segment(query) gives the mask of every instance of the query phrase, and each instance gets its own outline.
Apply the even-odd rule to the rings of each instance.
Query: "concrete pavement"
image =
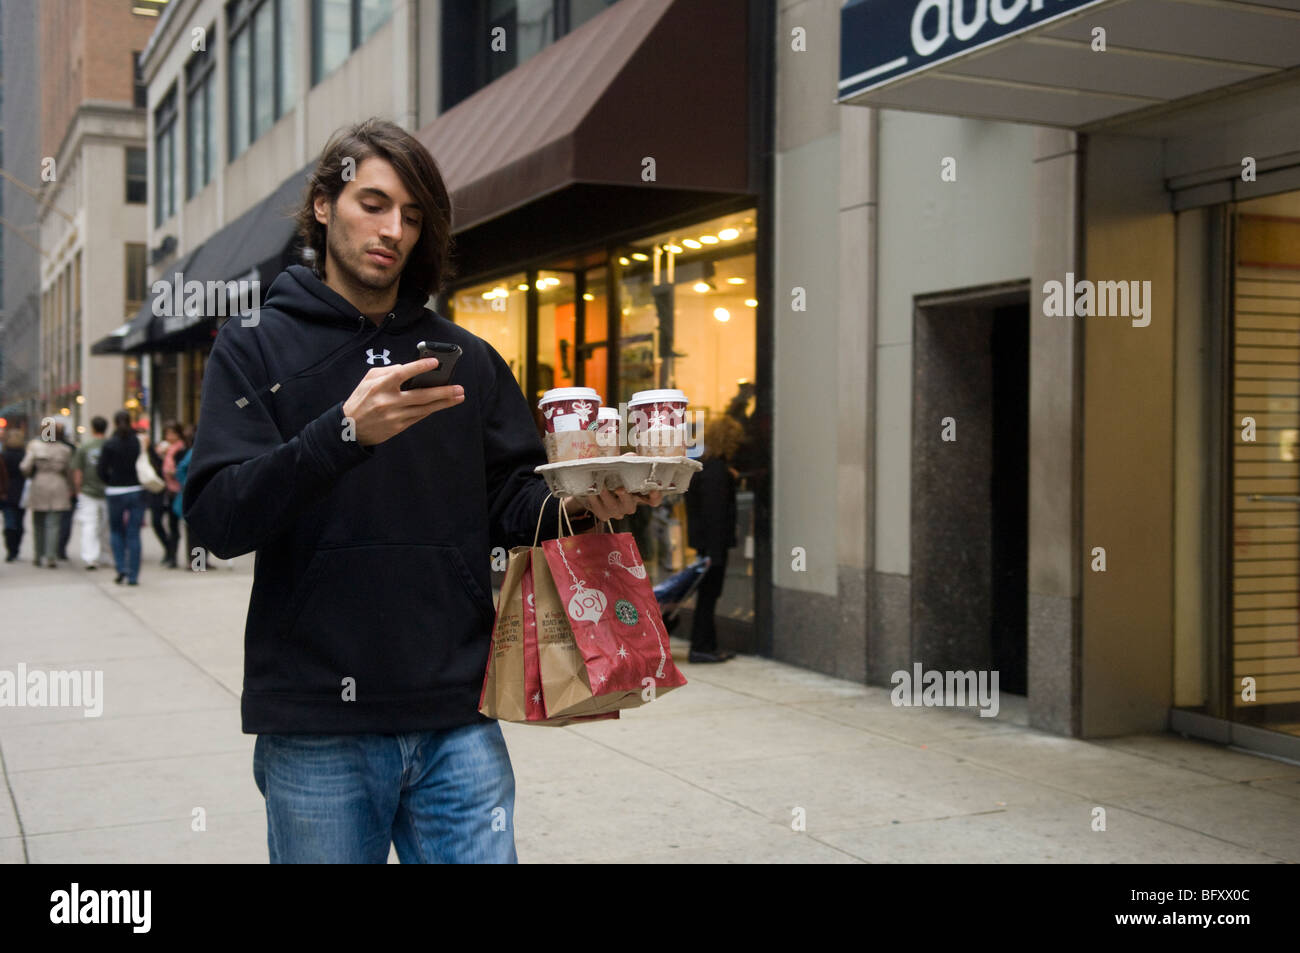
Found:
[[[893,707],[889,693],[754,657],[706,667],[684,663],[687,644],[674,639],[674,654],[691,684],[619,720],[557,729],[503,725],[517,778],[516,837],[522,862],[1091,862],[1240,863],[1300,861],[1300,767],[1166,734],[1086,743],[1028,729],[1023,699],[1003,695],[998,718],[980,718],[972,711]],[[115,586],[111,569],[88,573],[73,561],[53,570],[32,567],[30,531],[21,561],[0,566],[0,669],[98,669],[104,672],[104,710],[98,719],[71,708],[0,708],[0,751],[8,790],[0,791],[0,863],[266,862],[265,813],[251,773],[252,739],[239,730],[242,634],[254,559],[250,555],[200,574],[159,568],[160,547],[147,531],[140,587]],[[1104,809],[1105,831],[1093,830],[1096,808]],[[191,829],[199,809],[207,830]]]

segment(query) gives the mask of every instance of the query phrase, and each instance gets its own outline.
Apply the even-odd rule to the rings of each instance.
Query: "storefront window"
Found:
[[[755,429],[754,402],[756,371],[756,215],[751,209],[646,238],[617,250],[621,307],[618,400],[625,403],[638,390],[674,387],[687,393],[691,421],[700,413],[705,424],[727,414],[735,419],[745,435],[742,445],[726,462],[738,475],[736,545],[728,555],[727,574],[716,615],[750,623],[753,617],[753,541],[754,478],[764,454]],[[684,498],[678,496],[670,505],[634,519],[632,528],[656,582],[694,561]],[[709,451],[697,443],[689,452],[693,457]],[[703,430],[692,429],[692,436],[702,438]]]
[[[585,328],[579,346],[579,358],[582,376],[579,385],[593,387],[602,395],[607,405],[618,406],[608,388],[608,305],[607,272],[605,268],[589,269],[585,274],[583,298]]]
[[[1233,359],[1231,432],[1237,434],[1233,448],[1232,573],[1228,588],[1232,606],[1227,678],[1232,719],[1300,736],[1300,645],[1296,637],[1300,596],[1300,408],[1300,365],[1297,330],[1300,296],[1300,191],[1242,202],[1235,207],[1233,275]],[[1245,437],[1247,419],[1255,433]]]
[[[537,388],[530,403],[535,404],[546,390],[575,385],[577,372],[575,276],[570,272],[538,271],[535,283],[538,293],[538,349]]]
[[[450,297],[450,319],[493,346],[507,363],[523,390],[525,386],[526,362],[526,295],[527,287],[525,274],[519,274],[459,290]]]

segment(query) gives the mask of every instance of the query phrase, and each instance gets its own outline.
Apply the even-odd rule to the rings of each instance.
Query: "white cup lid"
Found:
[[[586,387],[564,387],[546,391],[538,403],[539,407],[549,402],[572,400],[591,400],[598,404],[602,401],[598,392],[592,388]]]
[[[617,408],[603,406],[599,408],[598,419],[621,419],[621,415]]]
[[[628,403],[629,407],[635,404],[667,402],[688,402],[684,392],[677,389],[656,389],[636,392]]]

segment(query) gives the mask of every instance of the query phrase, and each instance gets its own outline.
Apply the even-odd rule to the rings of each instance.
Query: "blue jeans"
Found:
[[[514,775],[499,724],[493,721],[438,731],[390,735],[257,735],[254,752],[254,778],[267,806],[268,846],[271,863],[386,863],[391,842],[402,863],[517,863],[513,829]]]
[[[116,569],[119,574],[125,575],[128,582],[138,582],[141,557],[141,546],[140,531],[144,514],[144,495],[142,491],[135,491],[123,494],[107,495],[110,537]]]

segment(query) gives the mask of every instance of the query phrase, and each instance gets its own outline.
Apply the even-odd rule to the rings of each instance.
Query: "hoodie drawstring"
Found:
[[[354,347],[363,347],[370,344],[376,336],[383,332],[395,318],[395,312],[390,312],[379,325],[374,327],[368,336],[357,345],[356,336],[360,334],[368,322],[364,315],[358,315],[358,326],[352,337],[334,350],[313,364],[296,372],[288,377],[269,385],[257,393],[259,398],[268,393],[274,393],[286,384],[305,377],[313,376],[329,368]]]

